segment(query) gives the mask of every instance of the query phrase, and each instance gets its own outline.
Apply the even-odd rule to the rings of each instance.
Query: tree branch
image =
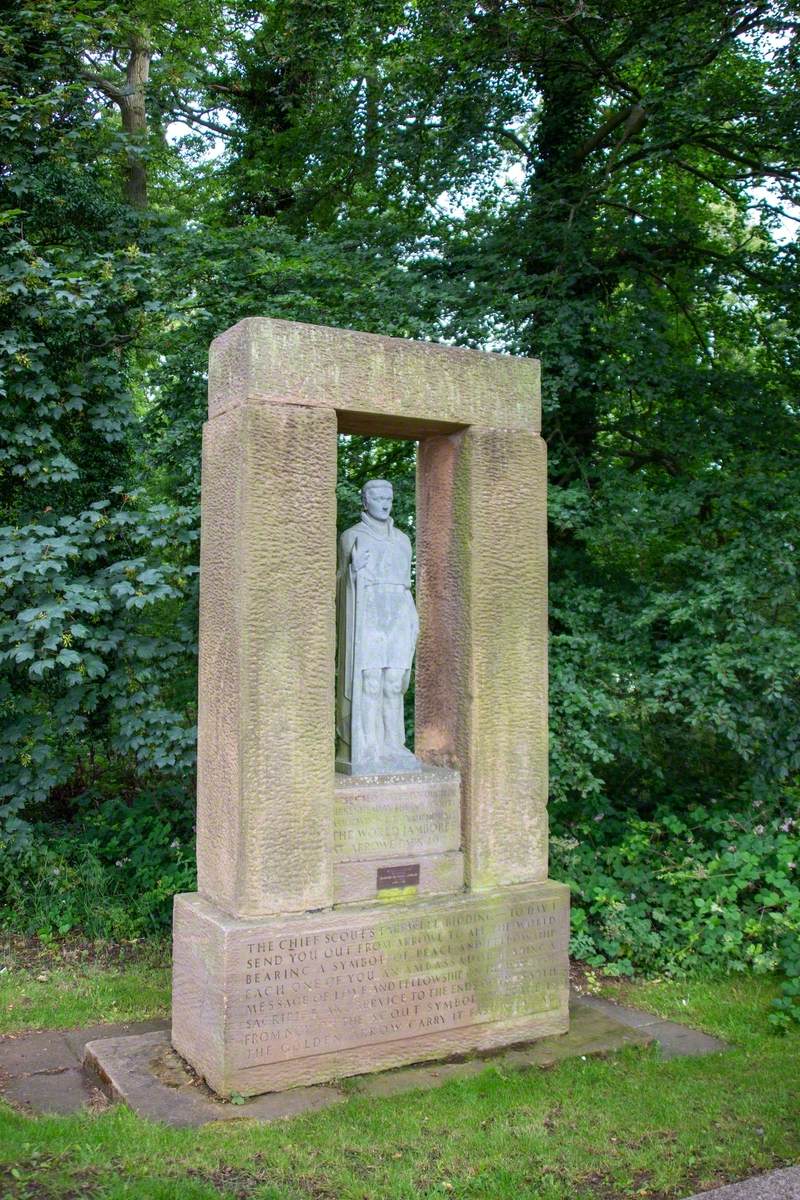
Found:
[[[209,121],[190,108],[182,106],[174,106],[173,112],[185,118],[187,123],[199,125],[213,133],[221,137],[226,138],[232,136],[233,131],[230,127],[226,128]]]
[[[536,157],[532,149],[523,142],[516,133],[503,127],[492,126],[490,131],[514,144],[525,156],[530,162],[534,162]]]
[[[709,139],[698,139],[698,144],[730,162],[749,167],[757,176],[771,175],[777,178],[797,180],[800,173],[796,170],[762,162],[730,150]]]
[[[80,77],[90,83],[101,91],[111,100],[121,106],[124,102],[126,97],[131,94],[130,89],[120,87],[116,85],[97,72],[82,70],[79,73]]]
[[[640,108],[638,104],[630,108],[613,113],[599,128],[596,132],[574,151],[572,157],[576,163],[581,163],[596,149],[603,143],[610,133],[631,116],[635,109]]]
[[[737,193],[727,187],[723,183],[694,166],[681,159],[673,157],[672,162],[680,169],[710,184],[725,194],[731,199],[737,202],[742,198]]]

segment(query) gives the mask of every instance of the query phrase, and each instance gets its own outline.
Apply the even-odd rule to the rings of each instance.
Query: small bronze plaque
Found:
[[[381,891],[389,889],[415,887],[419,886],[420,872],[420,863],[413,863],[377,868],[377,890]]]

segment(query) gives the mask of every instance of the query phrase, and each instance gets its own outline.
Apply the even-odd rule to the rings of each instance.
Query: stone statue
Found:
[[[346,530],[339,539],[337,581],[337,680],[336,713],[337,745],[336,770],[349,774],[381,774],[422,769],[422,765],[405,746],[403,698],[409,684],[418,631],[418,618],[411,590],[412,545],[407,535],[395,527],[391,514],[393,486],[386,480],[369,480],[363,487],[361,522]]]

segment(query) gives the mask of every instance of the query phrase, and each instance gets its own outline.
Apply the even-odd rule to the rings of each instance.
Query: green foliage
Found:
[[[6,860],[0,883],[0,927],[17,934],[36,934],[45,941],[77,932],[89,938],[122,941],[165,933],[170,927],[174,893],[195,890],[194,828],[194,797],[180,782],[148,784],[137,781],[127,797],[120,780],[120,795],[103,795],[91,790],[77,799],[70,823],[36,822],[24,850]]]
[[[3,913],[27,928],[143,929],[162,920],[168,887],[187,886],[156,835],[153,878],[114,838],[143,793],[145,828],[171,829],[173,788],[188,812],[194,756],[199,454],[208,342],[241,317],[256,314],[541,356],[550,459],[552,799],[556,867],[575,885],[578,949],[621,970],[687,971],[693,964],[765,967],[781,959],[790,978],[774,1023],[788,1022],[797,992],[791,939],[796,933],[791,814],[800,768],[800,620],[797,599],[799,296],[792,223],[800,197],[796,6],[784,0],[746,7],[726,0],[633,0],[625,5],[369,1],[268,0],[257,7],[193,0],[179,12],[157,0],[140,7],[59,1],[3,13],[4,76],[0,80],[0,311],[0,567],[0,851],[23,850],[37,899],[26,906],[16,865]],[[395,480],[397,520],[413,533],[413,444],[346,437],[340,447],[339,523],[353,521],[363,479],[384,474]],[[148,45],[145,127],[123,128],[119,87],[133,46]],[[125,172],[135,161],[155,207],[136,213],[123,201]],[[78,896],[81,876],[105,899],[94,915]],[[63,914],[51,881],[69,878]],[[107,799],[121,785],[125,812]]]
[[[800,827],[796,821],[798,793],[794,789],[778,804],[757,802],[735,808],[720,804],[685,808],[661,806],[646,820],[620,808],[555,825],[551,842],[552,875],[569,883],[572,890],[572,954],[612,974],[674,974],[715,970],[763,972],[796,968],[796,950],[790,959],[786,950],[800,939]]]
[[[795,935],[784,938],[781,948],[782,953],[780,962],[781,970],[785,977],[780,996],[772,1001],[772,1011],[769,1016],[769,1022],[778,1031],[785,1034],[794,1022],[800,1025],[800,936]]]
[[[0,812],[7,837],[13,840],[28,832],[21,813],[45,802],[54,788],[81,774],[90,778],[98,736],[105,739],[109,749],[132,759],[144,775],[154,769],[190,770],[194,762],[194,672],[192,654],[195,643],[196,567],[187,560],[197,535],[194,511],[163,505],[138,506],[136,494],[116,495],[116,506],[104,499],[74,516],[44,517],[41,523],[0,528],[0,561],[5,585],[0,607],[0,697],[6,724],[0,755]]]

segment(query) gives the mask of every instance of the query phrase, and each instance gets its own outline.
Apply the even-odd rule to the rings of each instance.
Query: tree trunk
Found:
[[[152,51],[143,37],[137,36],[131,42],[127,71],[127,85],[119,100],[123,130],[130,139],[127,149],[124,171],[123,191],[126,201],[134,207],[143,208],[147,207],[147,176],[146,165],[142,156],[143,144],[147,132],[146,87],[148,81]]]

